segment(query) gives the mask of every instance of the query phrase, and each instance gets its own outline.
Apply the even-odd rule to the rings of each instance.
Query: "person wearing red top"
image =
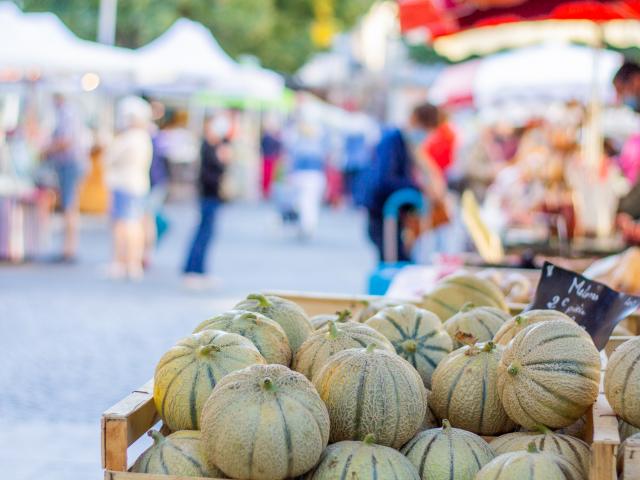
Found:
[[[445,174],[454,161],[454,157],[456,144],[456,133],[448,121],[445,120],[440,122],[438,126],[425,141],[424,148],[425,154],[429,156],[440,169],[443,174]]]

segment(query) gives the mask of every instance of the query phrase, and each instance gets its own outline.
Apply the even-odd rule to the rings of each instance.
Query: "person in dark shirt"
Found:
[[[368,233],[370,238],[377,250],[380,262],[384,259],[383,211],[385,202],[395,192],[406,188],[422,190],[415,179],[414,170],[417,166],[414,160],[414,152],[424,144],[428,133],[438,126],[439,116],[438,108],[428,103],[424,103],[415,107],[406,126],[402,128],[390,128],[383,131],[381,139],[375,150],[369,171],[369,181],[366,202],[368,213]],[[410,256],[402,241],[402,235],[398,237],[398,261],[408,261]]]
[[[262,195],[264,199],[270,198],[274,178],[282,151],[282,143],[278,133],[274,126],[270,124],[266,124],[261,139],[262,171]]]
[[[226,165],[230,159],[230,148],[228,139],[230,127],[227,117],[219,116],[208,122],[200,151],[201,164],[198,180],[200,199],[200,221],[195,233],[184,269],[188,286],[201,287],[206,280],[206,257],[215,229],[216,214],[222,202],[221,191],[221,184]]]

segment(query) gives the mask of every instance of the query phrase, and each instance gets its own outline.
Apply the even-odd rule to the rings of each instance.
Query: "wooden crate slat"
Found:
[[[122,471],[127,470],[127,448],[160,420],[153,401],[153,379],[130,394],[111,408],[104,412],[102,419],[102,461],[103,467],[109,470]]]
[[[189,477],[169,475],[153,474],[146,474],[129,472],[111,471],[105,471],[105,480],[224,480],[220,479],[199,477]]]

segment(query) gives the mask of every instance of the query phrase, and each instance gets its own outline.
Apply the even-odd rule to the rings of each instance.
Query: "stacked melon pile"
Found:
[[[510,318],[503,295],[490,283],[468,275],[446,278],[421,306],[386,302],[370,306],[354,321],[346,311],[309,320],[299,305],[275,296],[251,295],[230,311],[199,324],[195,333],[177,343],[161,359],[156,368],[154,398],[161,417],[173,434],[164,437],[154,433],[154,444],[132,467],[138,472],[240,479],[275,480],[291,478],[322,479],[452,479],[457,480],[517,478],[586,479],[590,448],[576,437],[552,431],[572,425],[583,416],[598,394],[600,367],[599,355],[588,334],[570,319],[556,312],[536,311]],[[481,437],[501,435],[490,444]]]
[[[614,351],[609,360],[604,380],[604,387],[606,396],[613,410],[619,418],[620,437],[623,442],[619,450],[618,469],[622,470],[623,464],[622,460],[625,455],[626,446],[632,439],[640,443],[640,336],[639,336],[625,342]]]

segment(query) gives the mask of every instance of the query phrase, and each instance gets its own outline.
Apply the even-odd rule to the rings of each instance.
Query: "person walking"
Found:
[[[229,137],[231,128],[229,120],[224,116],[218,116],[206,122],[205,135],[201,145],[200,154],[200,170],[198,179],[200,207],[200,220],[195,232],[184,268],[185,280],[187,287],[197,289],[205,288],[212,285],[211,279],[206,278],[207,264],[207,255],[215,230],[217,213],[222,202],[221,186],[225,169],[231,158],[231,151]]]
[[[395,192],[406,188],[423,191],[430,196],[432,191],[422,184],[427,176],[424,172],[424,167],[417,158],[424,156],[421,150],[429,132],[437,127],[439,117],[437,108],[429,103],[424,103],[414,108],[405,126],[401,128],[386,128],[383,132],[380,140],[375,150],[369,170],[369,179],[365,204],[368,211],[368,235],[375,247],[380,261],[384,261],[384,247],[383,211],[385,202]],[[401,233],[402,228],[398,228],[398,261],[410,261],[410,253],[404,243]]]
[[[59,192],[59,202],[63,214],[64,226],[64,236],[62,254],[55,259],[64,262],[73,262],[76,256],[78,243],[78,219],[79,215],[78,202],[78,189],[82,174],[82,147],[81,142],[83,133],[78,125],[77,117],[63,95],[57,93],[54,97],[54,111],[55,119],[53,131],[49,142],[44,152],[45,159],[53,168],[57,177]]]
[[[263,199],[269,199],[271,196],[272,187],[282,150],[282,143],[274,121],[268,120],[265,123],[261,141],[262,171],[262,182],[261,186]]]
[[[317,229],[324,194],[326,186],[326,177],[325,170],[328,153],[328,140],[319,126],[307,119],[300,119],[286,140],[287,150],[287,160],[289,164],[289,180],[295,195],[294,205],[298,217],[299,231],[299,237],[304,240],[312,237]]]
[[[118,106],[118,111],[121,121],[122,129],[116,136],[107,153],[105,165],[107,181],[111,191],[111,216],[113,224],[113,261],[108,271],[112,278],[128,278],[136,280],[143,278],[143,263],[145,248],[145,234],[144,221],[146,202],[150,187],[150,169],[152,158],[152,143],[150,133],[151,109],[148,103],[141,98],[131,96],[122,100]]]

